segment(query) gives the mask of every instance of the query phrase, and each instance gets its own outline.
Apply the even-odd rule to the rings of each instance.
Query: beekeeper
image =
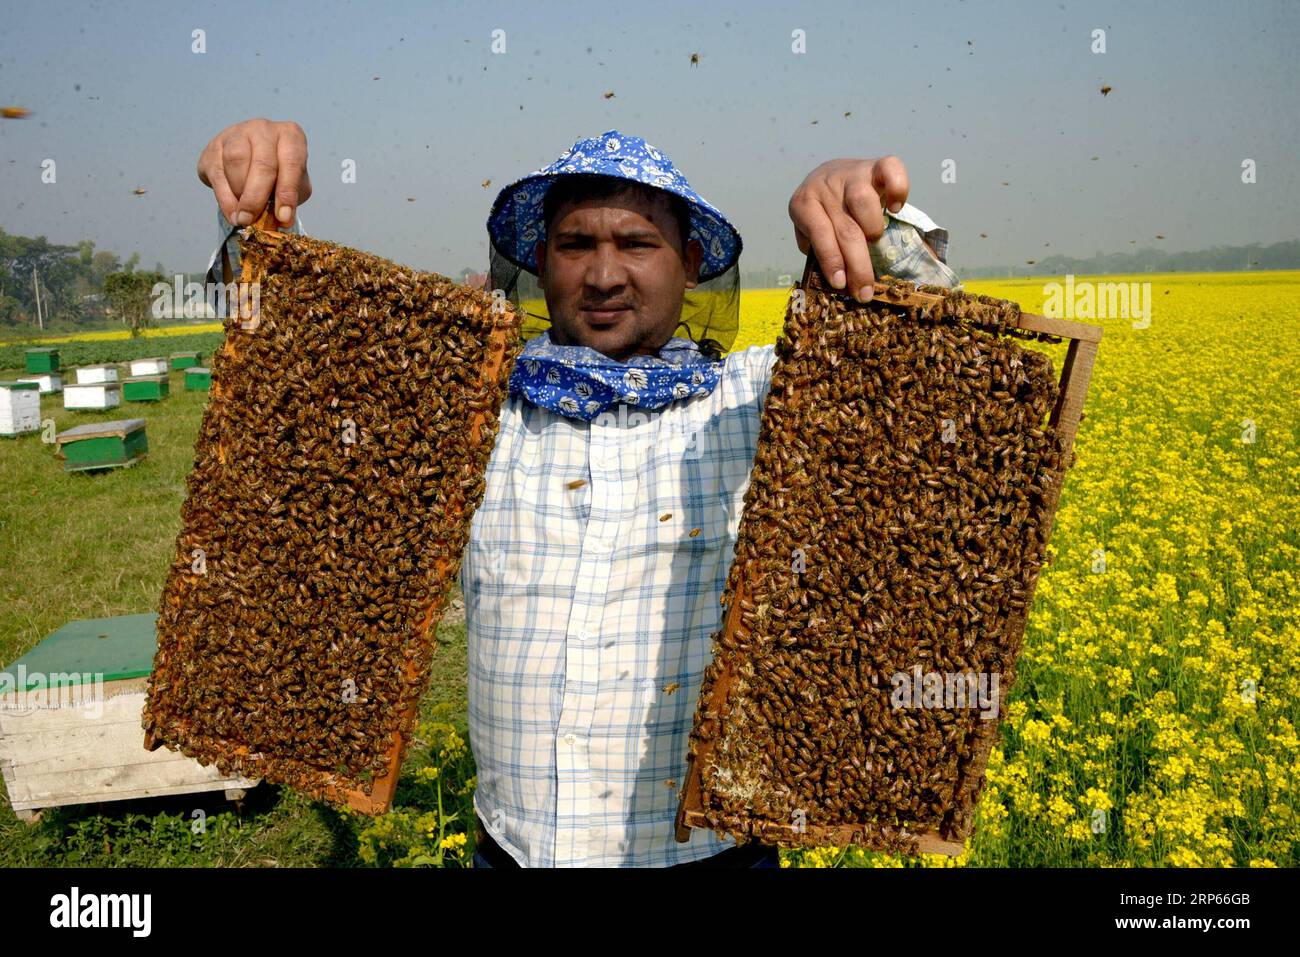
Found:
[[[778,866],[775,848],[694,831],[689,842],[676,841],[674,825],[700,683],[711,651],[774,360],[771,344],[728,353],[738,328],[740,235],[724,215],[695,191],[665,153],[636,136],[613,130],[577,142],[552,163],[501,189],[489,213],[490,284],[526,313],[526,345],[512,372],[481,505],[474,515],[461,570],[467,629],[469,734],[477,769],[478,866]],[[908,176],[898,157],[838,159],[820,165],[795,189],[788,208],[800,252],[812,251],[833,286],[866,301],[877,271],[947,286],[958,284],[945,264],[947,233],[907,202]],[[199,157],[198,177],[215,191],[223,240],[210,267],[224,253],[238,276],[238,248],[233,226],[253,222],[273,199],[281,226],[298,230],[297,209],[311,194],[305,133],[297,124],[258,119],[234,125],[214,137]]]

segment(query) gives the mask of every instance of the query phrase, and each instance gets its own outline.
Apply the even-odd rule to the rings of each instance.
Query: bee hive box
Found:
[[[701,690],[678,817],[678,839],[697,826],[784,846],[857,845],[884,851],[961,853],[1023,636],[1101,329],[1022,313],[1014,303],[905,282],[878,282],[876,299],[864,306],[831,291],[812,263],[792,295],[763,414],[759,444],[723,603],[727,610]],[[1046,354],[1024,347],[1016,338],[1072,339],[1059,384]]]
[[[129,360],[130,377],[158,376],[166,374],[168,370],[168,364],[166,359],[162,357],[150,357]]]
[[[64,471],[85,471],[132,466],[148,454],[148,446],[145,419],[137,419],[82,424],[64,431],[56,435],[57,456],[64,461]]]
[[[391,799],[435,650],[434,633],[468,538],[470,520],[484,493],[486,467],[519,340],[517,312],[483,292],[324,241],[251,228],[244,233],[242,282],[256,283],[258,310],[226,319],[225,345],[211,360],[211,393],[202,423],[174,558],[160,602],[158,649],[143,719],[147,749],[164,744],[228,772],[261,777],[367,813],[382,813]]]
[[[184,376],[184,387],[186,391],[210,391],[211,377],[210,371],[207,367],[195,366],[190,366],[185,369]]]
[[[52,348],[32,348],[25,350],[25,371],[29,373],[38,373],[57,372],[60,367],[60,353],[58,349]]]
[[[234,798],[257,784],[256,780],[223,776],[189,758],[166,750],[150,753],[140,747],[139,729],[147,679],[155,649],[155,617],[154,613],[68,622],[10,665],[0,669],[0,771],[11,806],[20,819],[33,822],[44,808],[219,790]]]
[[[127,401],[137,402],[142,401],[160,401],[170,395],[170,377],[165,374],[148,374],[129,377],[122,382],[123,398]]]
[[[65,384],[63,391],[64,410],[78,411],[101,410],[115,407],[121,404],[121,386],[115,381],[86,383],[80,382]],[[112,370],[115,375],[117,370]]]
[[[201,354],[197,352],[184,352],[180,353],[173,353],[170,357],[170,366],[173,371],[178,371],[199,366],[201,362]]]
[[[40,431],[40,385],[35,382],[20,382],[0,382],[0,436],[13,437],[20,435]]]
[[[57,372],[46,372],[26,376],[22,376],[17,379],[18,382],[33,382],[37,384],[41,395],[61,392],[63,387],[61,374]]]
[[[91,365],[79,367],[75,370],[77,384],[117,383],[118,379],[118,368],[114,365]]]

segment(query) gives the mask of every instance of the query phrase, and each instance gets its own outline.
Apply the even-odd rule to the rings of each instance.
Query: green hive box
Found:
[[[32,348],[25,351],[26,372],[31,373],[54,372],[60,370],[60,357],[58,349],[50,348]]]
[[[192,366],[185,370],[185,389],[189,391],[210,391],[211,381],[210,369],[206,367]]]
[[[169,396],[170,386],[169,377],[165,375],[127,377],[123,382],[123,400],[128,401],[159,401]]]
[[[69,622],[48,636],[32,650],[0,671],[0,682],[13,692],[31,690],[39,676],[66,675],[66,684],[81,683],[85,675],[100,676],[106,682],[150,675],[156,648],[156,613]]]
[[[58,456],[64,460],[64,470],[69,472],[129,466],[144,458],[148,451],[144,419],[131,419],[79,425],[57,435]]]
[[[170,366],[172,370],[183,370],[199,366],[201,362],[201,353],[195,352],[186,352],[182,353],[175,353],[170,356]]]

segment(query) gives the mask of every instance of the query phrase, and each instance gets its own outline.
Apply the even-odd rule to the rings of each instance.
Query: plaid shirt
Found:
[[[589,423],[560,416],[511,395],[502,407],[483,503],[474,514],[459,577],[466,605],[469,734],[478,774],[473,806],[498,844],[523,866],[665,866],[697,860],[735,846],[735,839],[693,829],[689,843],[676,842],[674,824],[703,670],[712,658],[711,637],[721,623],[720,599],[730,566],[775,356],[770,344],[728,354],[720,382],[711,394],[673,402],[660,411],[638,412],[627,407]],[[920,217],[913,222],[944,257],[947,233]],[[888,261],[915,260],[896,248]],[[218,212],[224,242],[231,226]],[[210,266],[220,274],[220,247]],[[238,249],[229,249],[238,278]]]
[[[474,806],[494,839],[523,866],[666,866],[710,856],[736,844],[699,829],[687,844],[675,841],[674,823],[703,671],[711,659],[711,638],[721,621],[720,599],[731,561],[774,358],[774,346],[761,346],[728,355],[718,387],[711,394],[674,402],[658,412],[638,412],[625,406],[590,423],[569,419],[513,396],[504,403],[482,504],[475,514],[460,574],[467,619],[469,731],[479,776]]]

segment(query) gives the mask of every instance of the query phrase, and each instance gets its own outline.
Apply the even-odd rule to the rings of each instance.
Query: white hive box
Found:
[[[116,366],[110,365],[81,366],[76,370],[77,384],[91,384],[118,381],[118,370]]]
[[[149,752],[143,747],[142,714],[146,685],[156,647],[154,613],[69,622],[11,665],[0,669],[0,771],[13,809],[20,819],[32,822],[43,808],[222,790],[228,798],[237,799],[258,780],[224,775],[216,768],[167,749]]]
[[[12,382],[0,382],[0,436],[11,437],[40,431],[40,395],[39,386],[34,383]]]
[[[129,360],[130,373],[131,377],[164,375],[169,372],[168,361],[164,356]]]
[[[117,407],[121,402],[121,386],[116,382],[86,383],[67,384],[63,389],[64,405],[65,410],[99,410]]]
[[[46,372],[33,375],[20,377],[16,380],[21,383],[34,382],[38,384],[40,395],[62,392],[62,375],[57,372]]]

